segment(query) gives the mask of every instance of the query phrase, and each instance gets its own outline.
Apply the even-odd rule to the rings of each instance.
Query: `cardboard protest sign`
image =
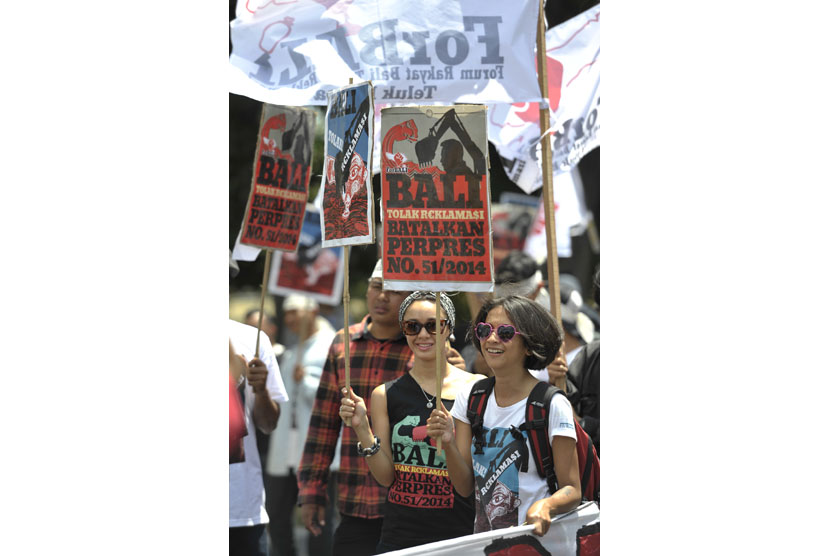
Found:
[[[328,105],[325,130],[325,153],[323,183],[323,205],[321,225],[324,231],[322,245],[325,247],[374,243],[374,208],[371,178],[371,158],[374,139],[374,116],[372,86],[368,82],[338,89],[328,94]]]
[[[271,250],[294,251],[297,247],[304,216],[310,179],[315,117],[313,110],[296,107],[276,106],[265,104],[262,111],[252,186],[246,209],[241,238],[241,243]]]
[[[511,193],[503,193],[500,198],[500,202],[492,204],[491,209],[492,216],[491,220],[493,233],[493,250],[494,268],[498,268],[499,263],[513,250],[522,250],[534,219],[539,208],[539,199],[536,197]]]
[[[275,253],[268,284],[268,291],[273,294],[284,296],[292,294],[300,294],[314,299],[323,304],[339,305],[343,289],[343,249],[323,247],[319,211],[310,205],[306,208],[305,217],[296,252],[292,253]]]
[[[383,233],[382,238],[383,275],[386,287],[398,290],[461,291],[481,292],[493,290],[492,243],[490,235],[490,204],[485,107],[469,105],[386,108],[382,112],[381,185]]]

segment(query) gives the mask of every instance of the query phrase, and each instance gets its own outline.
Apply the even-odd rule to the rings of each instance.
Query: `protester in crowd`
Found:
[[[288,348],[284,353],[280,367],[290,401],[281,408],[283,413],[280,425],[271,435],[266,466],[266,507],[270,518],[269,529],[271,544],[277,556],[294,556],[296,552],[293,525],[298,493],[297,474],[303,447],[311,416],[311,409],[326,359],[327,351],[336,332],[328,322],[318,314],[319,307],[316,301],[308,297],[294,294],[286,297],[282,307],[285,326],[297,337],[298,343]],[[309,536],[308,553],[315,556],[323,556],[331,553],[331,538],[333,531],[334,507],[329,505],[323,534],[319,536]]]
[[[550,298],[537,263],[531,255],[515,249],[509,253],[501,262],[497,268],[494,277],[495,284],[494,297],[503,297],[509,295],[519,295],[535,301],[546,310],[550,310]],[[565,350],[564,343],[553,362],[545,369],[530,369],[531,373],[540,380],[547,381],[553,383],[565,376],[567,369]],[[490,376],[494,375],[486,362],[485,358],[481,356],[475,345],[471,343],[461,351],[469,370]],[[477,305],[476,312],[481,306]]]
[[[345,385],[344,333],[341,329],[332,341],[315,398],[310,424],[300,465],[299,478],[299,502],[304,525],[314,535],[320,535],[324,525],[327,500],[326,487],[336,445],[343,429],[340,468],[337,474],[339,525],[335,532],[333,555],[357,556],[373,554],[380,537],[386,489],[378,484],[369,472],[366,461],[355,452],[356,436],[351,428],[343,428],[339,415],[340,391]],[[350,382],[356,395],[366,398],[374,388],[403,374],[412,353],[400,329],[397,318],[400,305],[410,292],[389,291],[383,288],[381,263],[379,260],[369,280],[367,292],[368,314],[361,321],[349,327]]]
[[[436,362],[438,342],[446,342],[455,324],[455,309],[449,297],[440,293],[441,316],[440,323],[436,323],[435,293],[415,291],[400,304],[398,321],[414,356],[414,364],[409,372],[374,389],[371,399],[371,427],[364,399],[343,387],[340,414],[346,426],[355,430],[359,449],[375,479],[388,490],[381,535],[376,554],[471,534],[475,512],[471,495],[461,496],[453,489],[446,471],[445,458],[426,434],[426,421],[434,406],[441,403],[451,409],[456,393],[485,376],[472,374],[444,362],[440,401],[436,402]],[[429,493],[419,487],[430,484]]]
[[[600,341],[597,339],[587,344],[576,356],[567,370],[568,382],[567,396],[573,407],[579,423],[590,437],[599,455],[600,449]],[[599,270],[598,268],[594,278],[594,300],[599,307],[599,293],[600,283]]]
[[[244,461],[229,464],[229,556],[268,556],[268,538],[266,532],[268,517],[265,507],[265,497],[260,460],[255,429],[268,434],[276,427],[280,412],[279,403],[288,401],[275,354],[267,336],[255,328],[229,319],[229,342],[233,350],[245,365],[244,370],[238,369],[230,374],[238,384],[241,405],[244,410],[246,434],[243,439]],[[239,267],[229,250],[229,276],[233,279],[239,272]],[[259,337],[259,349],[257,352],[257,337]]]
[[[267,556],[267,538],[265,525],[269,522],[265,507],[265,496],[255,428],[267,434],[275,429],[280,413],[279,403],[288,401],[273,349],[266,335],[260,331],[259,353],[256,352],[257,329],[229,319],[229,339],[235,350],[248,364],[239,388],[245,412],[247,434],[243,441],[245,457],[244,462],[229,464],[229,554],[244,556],[252,555]]]
[[[488,301],[483,304],[471,328],[471,338],[494,373],[495,383],[483,416],[483,432],[481,450],[473,450],[472,428],[466,413],[470,392],[466,389],[459,390],[450,413],[442,408],[434,410],[427,422],[427,433],[433,438],[441,438],[445,448],[447,468],[454,487],[463,496],[476,492],[476,532],[529,523],[535,524],[534,533],[541,536],[549,529],[551,516],[570,511],[580,503],[581,492],[572,408],[565,396],[554,396],[550,408],[548,424],[558,490],[550,493],[547,483],[528,460],[527,434],[516,429],[524,422],[528,396],[538,381],[527,369],[544,368],[553,361],[561,345],[563,333],[557,321],[538,304],[524,297],[509,296]]]

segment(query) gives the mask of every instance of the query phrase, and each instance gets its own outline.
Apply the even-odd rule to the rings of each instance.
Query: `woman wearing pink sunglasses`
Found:
[[[359,440],[357,451],[366,458],[371,473],[381,485],[389,487],[380,540],[376,553],[380,553],[471,534],[475,515],[474,502],[469,491],[462,496],[454,490],[448,475],[444,453],[436,450],[435,441],[427,436],[426,421],[436,405],[451,406],[457,393],[469,389],[473,382],[486,377],[472,374],[446,363],[443,377],[440,402],[435,399],[437,342],[446,342],[455,324],[455,310],[450,298],[441,292],[439,300],[443,314],[440,322],[436,323],[436,298],[432,292],[415,291],[400,304],[399,322],[415,358],[412,369],[397,379],[381,385],[373,391],[370,404],[371,422],[370,426],[365,401],[352,392],[350,397],[343,388],[340,413],[345,425],[354,428]]]
[[[450,478],[456,491],[463,496],[476,492],[476,533],[525,523],[536,524],[534,533],[541,536],[549,529],[552,516],[570,511],[580,503],[581,493],[572,409],[565,396],[555,395],[550,407],[548,424],[558,490],[550,493],[546,480],[539,476],[532,461],[523,472],[520,453],[528,454],[527,432],[517,430],[525,422],[527,398],[538,381],[527,369],[543,369],[554,360],[564,339],[562,328],[549,312],[533,301],[518,295],[486,301],[471,325],[469,336],[494,373],[495,383],[484,412],[480,448],[473,451],[472,429],[466,412],[471,388],[459,390],[450,413],[445,407],[434,410],[426,424],[429,437],[442,439]]]

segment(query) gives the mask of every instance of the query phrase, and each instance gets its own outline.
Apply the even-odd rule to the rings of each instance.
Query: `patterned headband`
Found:
[[[406,311],[413,302],[419,300],[427,300],[435,302],[435,296],[434,292],[422,291],[416,291],[411,294],[401,303],[399,311],[399,323],[403,322],[404,315]],[[442,292],[439,292],[441,306],[447,315],[448,323],[451,330],[455,328],[455,309],[453,304],[449,297]]]

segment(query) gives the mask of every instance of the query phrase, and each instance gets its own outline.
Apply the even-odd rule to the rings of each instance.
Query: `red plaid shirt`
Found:
[[[327,505],[326,488],[329,470],[339,434],[343,431],[340,467],[337,477],[338,497],[338,508],[341,514],[370,519],[383,517],[382,510],[388,491],[374,479],[364,458],[358,455],[356,450],[357,436],[350,427],[343,426],[339,413],[341,389],[345,387],[345,374],[343,334],[341,329],[332,342],[317,392],[298,476],[299,489],[298,504]],[[352,388],[369,406],[372,391],[378,386],[403,374],[412,355],[403,333],[384,341],[374,338],[368,331],[369,316],[365,316],[362,322],[350,326],[350,379]]]

